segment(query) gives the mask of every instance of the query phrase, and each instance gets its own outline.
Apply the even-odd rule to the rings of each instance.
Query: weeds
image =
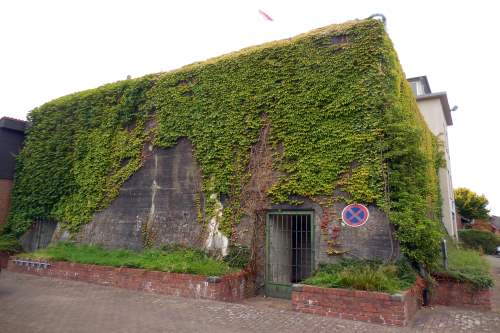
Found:
[[[28,257],[34,259],[43,259],[57,261],[63,261],[119,267],[140,268],[150,270],[179,273],[183,273],[212,276],[222,276],[237,271],[237,269],[230,267],[227,263],[213,259],[200,250],[177,247],[170,247],[166,250],[160,249],[147,249],[141,252],[123,249],[108,250],[96,245],[77,245],[67,242],[60,242],[60,243],[32,253],[27,253],[19,255],[21,257]]]
[[[448,270],[445,270],[443,266],[438,267],[438,272],[464,282],[468,282],[480,289],[488,288],[493,286],[493,280],[490,271],[490,266],[486,259],[480,255],[480,253],[474,250],[464,249],[453,245],[448,247]]]
[[[323,287],[334,288],[349,288],[358,290],[379,291],[394,293],[408,289],[414,284],[416,275],[410,265],[405,261],[401,261],[395,264],[386,264],[376,261],[349,260],[345,259],[335,264],[331,264],[321,265],[315,275],[305,280],[305,284],[315,285]]]

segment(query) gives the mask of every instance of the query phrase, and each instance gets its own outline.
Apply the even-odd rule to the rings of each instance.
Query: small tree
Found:
[[[462,216],[469,219],[489,219],[489,211],[486,207],[489,203],[487,199],[484,195],[480,195],[466,188],[459,188],[454,190],[456,208],[460,214]]]

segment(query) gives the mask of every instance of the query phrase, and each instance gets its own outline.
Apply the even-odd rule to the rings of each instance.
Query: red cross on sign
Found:
[[[342,218],[343,222],[349,226],[354,227],[359,227],[365,224],[368,220],[369,216],[369,212],[366,206],[359,204],[350,204],[343,209],[342,214]]]

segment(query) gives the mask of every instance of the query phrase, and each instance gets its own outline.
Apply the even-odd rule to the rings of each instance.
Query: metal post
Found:
[[[447,243],[446,239],[442,239],[441,246],[442,255],[443,259],[443,265],[446,271],[447,269],[448,271],[448,256],[447,247]]]

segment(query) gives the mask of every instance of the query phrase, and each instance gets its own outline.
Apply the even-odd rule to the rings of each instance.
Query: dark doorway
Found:
[[[292,284],[300,282],[311,275],[313,267],[313,213],[309,211],[305,212],[301,211],[288,211],[286,212],[270,212],[267,216],[267,246],[266,285],[265,289],[268,296],[286,298],[290,298]]]

